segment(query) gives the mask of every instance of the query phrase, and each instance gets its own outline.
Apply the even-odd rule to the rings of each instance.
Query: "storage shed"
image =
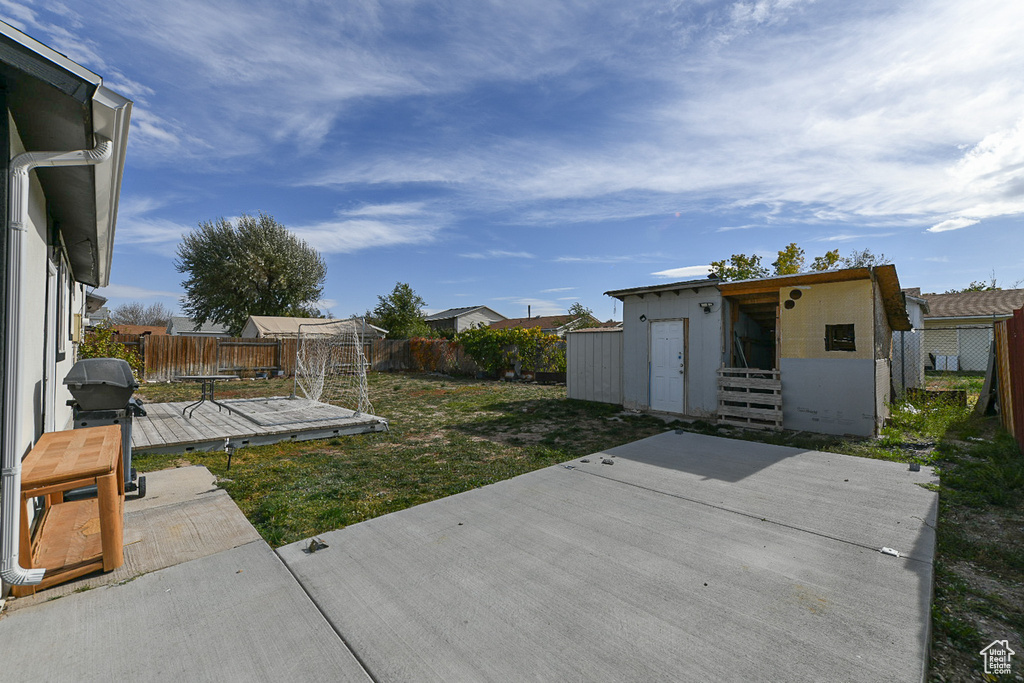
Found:
[[[836,434],[875,435],[887,416],[890,393],[892,332],[912,329],[894,265],[889,265],[730,282],[710,278],[606,292],[624,303],[621,367],[622,403],[625,408],[707,418],[748,427],[784,428]],[[570,378],[570,395],[588,399],[582,377]],[[586,361],[572,358],[574,350],[588,348],[570,341],[568,367],[587,367]]]

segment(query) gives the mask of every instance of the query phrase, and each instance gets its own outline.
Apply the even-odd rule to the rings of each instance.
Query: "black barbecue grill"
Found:
[[[132,373],[130,365],[122,359],[110,358],[82,359],[75,363],[63,381],[74,398],[67,403],[73,407],[74,429],[118,424],[121,428],[125,483],[125,491],[136,491],[139,498],[146,495],[145,477],[138,477],[132,466],[132,452],[131,435],[133,418],[147,415],[140,400],[131,396],[139,385]]]

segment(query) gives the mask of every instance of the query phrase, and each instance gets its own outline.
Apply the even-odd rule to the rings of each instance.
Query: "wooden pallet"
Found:
[[[718,373],[718,423],[752,429],[782,430],[783,426],[781,375],[779,371],[741,368],[719,368]]]

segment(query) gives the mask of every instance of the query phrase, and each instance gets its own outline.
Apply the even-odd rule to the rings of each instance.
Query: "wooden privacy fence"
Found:
[[[1024,450],[1024,308],[1013,312],[1012,318],[995,323],[994,328],[995,353],[996,357],[995,369],[997,376],[999,411],[1001,421],[1005,429],[1013,435],[1018,444]]]
[[[296,341],[292,339],[280,339],[206,338],[200,337],[157,335],[115,335],[114,340],[135,348],[143,359],[146,381],[167,381],[183,375],[222,374],[240,374],[283,371],[287,376],[294,372],[295,348]]]
[[[226,374],[252,375],[258,373],[282,373],[286,376],[294,375],[297,339],[210,338],[162,335],[114,335],[113,340],[133,348],[142,356],[146,381],[169,381],[181,375]],[[479,369],[461,348],[445,340],[428,340],[431,352],[414,354],[409,340],[383,340],[364,343],[364,355],[371,371],[427,371],[466,374],[475,374]]]

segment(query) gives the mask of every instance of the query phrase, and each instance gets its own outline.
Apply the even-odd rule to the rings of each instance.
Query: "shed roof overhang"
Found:
[[[112,140],[114,150],[110,159],[98,165],[38,169],[36,173],[47,199],[49,214],[59,227],[75,280],[98,288],[109,284],[118,202],[123,172],[132,102],[104,87],[101,78],[62,55],[6,24],[0,22],[0,85],[6,90],[8,108],[27,151],[67,151],[94,148],[97,136]]]
[[[755,306],[769,303],[769,298],[777,304],[779,290],[788,287],[795,287],[836,282],[873,279],[877,282],[888,323],[891,329],[898,331],[908,331],[912,329],[895,267],[889,263],[881,266],[836,270],[722,283],[718,285],[722,295],[737,299],[744,306]]]
[[[688,289],[692,289],[695,293],[705,287],[717,287],[721,281],[716,278],[703,278],[698,280],[693,280],[657,285],[607,291],[603,294],[622,300],[629,296],[635,295],[642,298],[648,295],[660,296],[665,293],[669,293]]]

